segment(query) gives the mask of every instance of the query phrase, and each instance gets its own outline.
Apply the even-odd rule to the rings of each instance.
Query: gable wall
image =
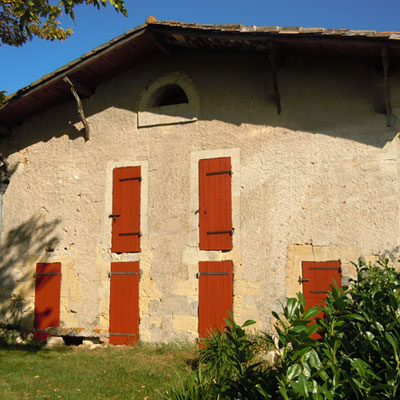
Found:
[[[340,259],[344,265],[344,275],[351,275],[350,261],[361,255],[368,257],[383,252],[393,256],[399,243],[398,154],[397,128],[386,128],[386,116],[374,112],[372,102],[377,75],[356,60],[288,58],[277,71],[283,111],[277,116],[273,95],[271,73],[265,56],[199,54],[179,54],[172,60],[161,59],[127,72],[102,84],[84,105],[91,128],[91,139],[85,143],[73,101],[26,122],[16,129],[7,147],[10,163],[16,168],[4,198],[2,246],[2,286],[23,294],[33,303],[36,262],[56,261],[62,263],[61,321],[64,326],[108,329],[109,283],[110,261],[140,260],[140,334],[143,341],[167,341],[179,337],[197,338],[198,281],[195,277],[199,261],[232,260],[234,265],[234,314],[239,323],[249,318],[257,320],[257,327],[264,330],[270,328],[270,310],[279,310],[279,302],[301,289],[297,282],[301,261]],[[198,249],[198,159],[231,156],[233,171],[232,190],[233,200],[234,246],[231,252],[203,252]],[[182,72],[191,79],[198,93],[201,111],[196,123],[138,129],[136,112],[141,94],[148,83],[174,70]],[[142,165],[142,253],[120,255],[111,253],[111,180],[113,167]],[[392,83],[394,113],[398,115],[399,82],[394,76]]]

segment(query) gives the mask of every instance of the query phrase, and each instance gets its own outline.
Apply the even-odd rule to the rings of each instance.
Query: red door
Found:
[[[35,284],[35,300],[34,323],[34,340],[46,341],[49,335],[44,330],[49,327],[59,327],[60,323],[60,303],[61,281],[61,263],[39,263],[36,265]]]
[[[303,293],[306,303],[306,308],[318,305],[325,305],[325,299],[331,289],[330,285],[335,283],[341,288],[341,264],[339,260],[335,261],[315,262],[310,262],[302,261],[302,271]],[[314,318],[323,318],[322,312]],[[314,334],[313,337],[318,338],[319,334]]]
[[[199,271],[198,275],[199,279],[199,337],[204,338],[209,336],[209,332],[216,329],[223,330],[226,325],[224,319],[229,317],[228,311],[232,312],[233,308],[233,268],[232,261],[221,261],[219,262],[199,262]]]
[[[118,168],[113,170],[113,200],[112,223],[112,251],[117,253],[128,252],[140,252],[140,239],[141,235],[140,228],[141,174],[141,166],[132,167]]]
[[[230,156],[225,158],[205,159],[199,161],[199,214],[200,236],[200,250],[231,250],[233,230],[232,221],[232,206],[231,183],[232,178],[231,163]]]
[[[133,345],[138,341],[139,337],[139,262],[113,262],[111,265],[110,279],[111,277],[110,288],[110,311],[109,334],[109,343],[116,345]]]

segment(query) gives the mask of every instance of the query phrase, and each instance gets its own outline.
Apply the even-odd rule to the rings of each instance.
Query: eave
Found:
[[[94,93],[99,84],[123,72],[148,61],[156,55],[162,54],[171,58],[176,49],[190,49],[198,51],[204,50],[208,51],[263,52],[269,55],[272,47],[277,57],[284,53],[301,53],[307,55],[326,55],[375,59],[377,63],[381,62],[382,46],[386,48],[388,61],[391,65],[400,63],[400,32],[357,31],[342,29],[307,28],[297,27],[260,27],[236,25],[205,25],[166,21],[152,21],[131,30],[36,81],[8,97],[7,102],[0,110],[0,135],[8,135],[12,128],[35,115],[39,114],[56,105],[72,99],[70,87],[65,77],[73,82],[80,96],[86,97]]]

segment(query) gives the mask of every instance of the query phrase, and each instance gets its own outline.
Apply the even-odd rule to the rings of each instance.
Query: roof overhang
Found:
[[[11,128],[20,124],[29,118],[65,101],[71,100],[70,86],[66,83],[65,76],[72,80],[80,90],[80,94],[84,97],[90,96],[100,83],[122,72],[144,63],[163,53],[171,57],[176,48],[184,49],[247,52],[269,52],[273,42],[275,51],[281,53],[294,52],[324,55],[335,55],[374,58],[379,62],[382,52],[382,46],[386,46],[391,64],[400,64],[400,32],[358,31],[339,29],[288,27],[262,27],[235,25],[205,25],[165,21],[153,21],[133,29],[103,45],[98,47],[79,58],[36,81],[8,97],[7,102],[0,110],[0,135],[9,133]]]

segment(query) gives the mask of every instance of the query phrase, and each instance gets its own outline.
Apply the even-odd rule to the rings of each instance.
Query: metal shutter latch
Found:
[[[298,283],[301,284],[305,282],[309,282],[309,279],[305,278],[303,278],[300,276],[299,275]]]

